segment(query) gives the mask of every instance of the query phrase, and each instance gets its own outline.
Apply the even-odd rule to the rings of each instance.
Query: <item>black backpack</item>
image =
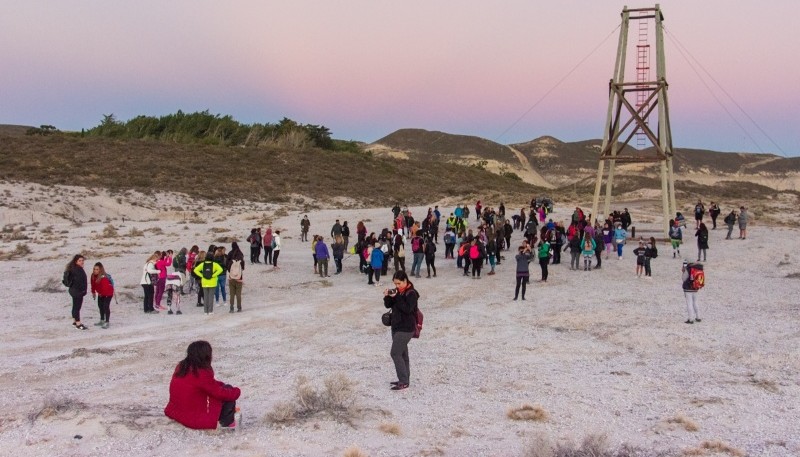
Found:
[[[207,280],[209,280],[213,278],[214,268],[214,261],[207,260],[203,262],[202,277]]]
[[[64,271],[62,278],[62,283],[65,287],[69,287],[68,288],[72,286],[73,278],[72,279],[71,269],[70,271],[69,269]]]

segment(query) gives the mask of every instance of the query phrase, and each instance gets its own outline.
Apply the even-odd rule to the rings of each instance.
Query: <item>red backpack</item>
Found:
[[[419,338],[422,330],[424,317],[423,313],[420,311],[419,306],[417,306],[415,318],[416,323],[415,326],[412,338]]]
[[[704,287],[705,283],[705,279],[704,272],[702,264],[693,263],[686,266],[689,270],[689,279],[688,279],[691,290],[699,291]]]

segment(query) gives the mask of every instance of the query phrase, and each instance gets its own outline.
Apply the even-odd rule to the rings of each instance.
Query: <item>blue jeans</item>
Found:
[[[215,290],[215,301],[219,302],[220,298],[220,294],[221,292],[223,302],[227,301],[226,285],[227,279],[227,274],[222,274],[218,278],[217,286]]]
[[[414,253],[412,268],[412,275],[414,275],[419,276],[420,274],[421,265],[422,265],[424,258],[424,253]]]
[[[625,243],[619,242],[617,244],[617,252],[619,257],[622,257],[624,244]]]

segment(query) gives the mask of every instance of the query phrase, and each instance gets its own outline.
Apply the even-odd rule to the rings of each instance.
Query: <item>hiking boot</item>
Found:
[[[695,322],[699,322],[698,323],[702,321],[700,318],[696,318],[695,321]]]
[[[695,322],[691,320],[688,320],[684,322],[687,324],[692,324]]]

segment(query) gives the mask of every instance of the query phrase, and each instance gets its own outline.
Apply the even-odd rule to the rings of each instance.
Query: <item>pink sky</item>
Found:
[[[329,127],[335,138],[373,141],[398,129],[410,127],[479,136],[504,143],[522,142],[547,134],[569,142],[602,137],[607,101],[607,84],[612,75],[618,36],[616,32],[624,2],[511,0],[495,4],[468,0],[382,2],[371,0],[316,1],[206,0],[138,1],[134,2],[31,0],[23,2],[3,0],[0,18],[0,95],[0,123],[37,125],[50,124],[69,131],[96,126],[104,114],[113,113],[120,119],[206,109],[247,122],[276,122],[284,117]],[[769,9],[754,1],[661,1],[666,27],[770,137],[765,136],[704,73],[705,80],[746,131],[741,129],[711,95],[669,38],[665,42],[674,145],[721,150],[800,154],[800,134],[795,126],[800,115],[800,63],[796,57],[800,42],[792,21],[800,15],[800,1],[769,1]],[[519,119],[608,36],[607,40],[578,69],[517,123]],[[654,3],[627,4],[631,7],[652,7]]]

